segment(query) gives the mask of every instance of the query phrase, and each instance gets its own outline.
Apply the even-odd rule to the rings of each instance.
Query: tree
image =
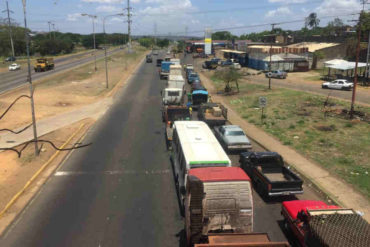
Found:
[[[224,90],[227,94],[228,93],[232,91],[231,83],[234,82],[235,82],[237,90],[237,92],[239,92],[239,88],[238,81],[242,76],[237,70],[232,67],[228,67],[230,68],[223,69],[215,72],[215,76],[221,80],[225,83],[225,87]]]
[[[157,40],[157,45],[161,48],[168,47],[169,43],[169,40],[167,39],[161,39]]]
[[[216,32],[212,34],[212,39],[215,40],[231,40],[236,36],[232,35],[229,31],[218,31],[220,32]]]
[[[305,24],[306,28],[308,26],[312,29],[314,29],[319,25],[320,19],[317,18],[317,14],[315,12],[311,12],[313,13],[310,13],[308,17],[305,18]]]

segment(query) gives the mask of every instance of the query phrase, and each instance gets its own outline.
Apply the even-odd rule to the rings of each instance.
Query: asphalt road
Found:
[[[87,54],[84,53],[57,59],[55,61],[55,68],[52,70],[44,72],[40,72],[36,73],[33,69],[33,65],[31,63],[31,69],[32,80],[35,81],[49,75],[62,71],[72,68],[79,65],[87,63],[94,60],[94,56],[83,57],[79,59],[75,59]],[[0,94],[10,90],[18,87],[26,83],[27,83],[27,79],[28,71],[27,67],[23,67],[21,70],[8,72],[0,74]],[[104,57],[104,52],[99,52],[98,50],[96,57],[98,59]],[[113,50],[106,53],[110,55],[121,50],[117,48]],[[69,62],[67,61],[72,60]]]
[[[102,119],[88,132],[84,142],[92,142],[93,146],[80,150],[74,151],[61,167],[45,184],[29,204],[0,238],[0,246],[54,246],[184,246],[183,220],[180,214],[170,162],[164,139],[164,125],[161,121],[161,99],[160,92],[165,84],[164,80],[160,81],[155,63],[141,66],[125,89],[116,96],[115,103]],[[267,232],[272,240],[286,240],[285,236],[281,229],[280,201],[265,202],[254,192],[255,232]],[[317,195],[306,186],[304,198],[317,199]],[[233,165],[238,166],[238,157],[232,154]],[[264,150],[256,144],[253,143],[255,150]]]
[[[330,97],[334,97],[347,100],[347,101],[351,101],[352,95],[352,91],[348,91],[329,89],[322,89],[319,84],[299,83],[293,82],[286,79],[272,79],[271,82],[272,87],[281,87],[291,89],[319,94],[326,96],[330,93]],[[370,93],[362,90],[356,89],[356,102],[370,105]],[[261,76],[252,76],[249,80],[254,83],[262,84],[268,86],[268,79]]]

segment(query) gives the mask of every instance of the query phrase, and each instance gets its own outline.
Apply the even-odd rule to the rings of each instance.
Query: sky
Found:
[[[312,12],[316,12],[319,18],[321,27],[337,16],[344,20],[346,24],[353,24],[349,20],[358,19],[358,15],[353,16],[349,14],[358,13],[362,9],[361,0],[130,0],[132,16],[132,34],[137,35],[170,35],[181,35],[204,36],[204,29],[209,28],[213,31],[227,30],[236,35],[266,30],[271,28],[271,23],[297,21],[292,23],[279,24],[275,27],[294,30],[299,29],[304,25],[303,19]],[[102,21],[103,17],[120,13],[126,14],[126,16],[114,16],[106,17],[106,29],[107,33],[119,32],[127,33],[127,0],[26,0],[28,26],[34,31],[48,31],[48,21],[54,22],[54,28],[62,32],[69,32],[87,34],[92,32],[92,19],[80,14],[85,13],[97,16],[95,27],[95,32],[103,32],[103,26]],[[8,0],[10,9],[14,12],[10,15],[16,22],[23,26],[23,13],[22,0]],[[6,0],[0,0],[0,18],[6,18],[6,13],[1,12],[6,9]],[[366,10],[370,7],[368,4]]]

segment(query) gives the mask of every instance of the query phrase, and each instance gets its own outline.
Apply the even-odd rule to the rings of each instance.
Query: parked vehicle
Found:
[[[173,64],[178,65],[180,65],[180,59],[176,58],[171,58],[170,60]]]
[[[190,68],[193,69],[194,69],[192,64],[186,64],[183,66],[185,73],[188,68],[190,69]]]
[[[207,238],[211,236],[224,236],[226,234],[230,236],[234,235],[234,239],[243,234],[247,234],[253,232],[253,206],[252,189],[250,179],[240,167],[209,167],[207,168],[191,168],[188,172],[186,185],[185,204],[185,225],[186,237],[188,246],[195,244],[213,241]]]
[[[241,69],[241,65],[239,63],[235,63],[235,62],[230,66],[233,68],[237,70],[240,70]]]
[[[161,67],[161,62],[162,64],[163,59],[157,59],[156,61],[156,65],[157,67]]]
[[[212,58],[210,61],[214,63],[219,64],[221,63],[221,59],[219,58]]]
[[[167,105],[163,107],[162,114],[162,120],[165,122],[166,126],[166,131],[165,135],[166,135],[167,148],[170,150],[172,149],[173,131],[173,125],[175,121],[186,120],[191,120],[191,117],[190,112],[188,107],[184,106],[179,106]]]
[[[171,60],[171,56],[167,53],[168,55],[165,56],[164,61],[170,61]]]
[[[208,103],[201,103],[198,109],[198,118],[200,121],[204,121],[208,126],[212,127],[221,125],[225,125],[227,120],[227,108],[225,108],[222,104],[218,103],[212,103],[208,102]]]
[[[220,126],[214,128],[216,137],[220,142],[226,152],[237,151],[237,152],[244,151],[244,152],[252,149],[252,146],[250,141],[243,131],[239,126],[235,125],[224,125]]]
[[[285,79],[287,76],[287,72],[280,70],[274,70],[276,71],[272,71],[265,73],[265,77],[268,78],[276,78]]]
[[[199,80],[194,81],[191,85],[191,92],[195,91],[196,90],[203,90],[207,91],[205,87],[203,86]]]
[[[162,94],[162,101],[163,105],[181,105],[184,101],[184,90],[179,88],[166,88],[161,92]]]
[[[171,66],[170,64],[170,75],[181,75],[182,77],[182,69],[181,65],[176,64],[172,64]]]
[[[12,56],[8,57],[5,59],[5,62],[12,62],[16,61],[16,57]]]
[[[202,64],[202,68],[207,69],[208,69],[212,70],[217,68],[218,67],[218,63],[216,62],[210,61],[206,61]]]
[[[240,154],[240,165],[242,169],[246,171],[253,181],[255,185],[255,189],[263,196],[269,197],[286,195],[299,194],[303,194],[303,187],[302,189],[303,181],[292,171],[284,166],[283,158],[278,153],[272,152],[245,152]]]
[[[152,63],[152,56],[150,55],[146,55],[146,63]]]
[[[185,194],[186,190],[186,182],[188,174],[188,171],[194,168],[215,167],[227,167],[231,166],[231,161],[220,145],[209,127],[203,121],[174,121],[173,146],[173,152],[171,155],[171,160],[173,164],[176,187],[178,191],[180,203],[184,205]]]
[[[221,66],[223,67],[227,66],[231,66],[233,63],[233,61],[231,60],[224,60],[226,61],[221,61]]]
[[[156,56],[157,54],[158,56],[158,50],[152,50],[152,54]]]
[[[36,65],[35,63],[34,68],[35,72],[38,72],[50,70],[54,69],[54,62],[53,58],[40,58],[36,60]]]
[[[194,72],[194,70],[193,66],[188,66],[185,71],[186,73],[186,77],[187,79],[189,75]]]
[[[191,101],[187,103],[191,103],[188,105],[190,106],[194,109],[200,108],[198,107],[203,103],[207,103],[208,101],[208,95],[209,95],[207,91],[202,89],[203,90],[195,90],[191,92]]]
[[[293,201],[284,201],[282,204],[282,210],[281,212],[284,218],[284,225],[287,231],[296,237],[299,243],[303,247],[348,247],[346,246],[357,247],[370,246],[370,224],[365,220],[352,209],[344,209],[334,205],[328,205],[324,202],[320,201],[302,200],[295,200]]]
[[[200,80],[199,75],[197,73],[193,72],[189,74],[187,80],[188,78],[188,83],[190,84],[194,82],[196,80]]]
[[[353,83],[348,81],[349,80],[342,79],[338,79],[330,82],[326,82],[322,83],[322,88],[325,89],[333,89],[346,90],[350,90],[352,89],[354,85]]]
[[[162,61],[161,65],[160,74],[160,79],[167,79],[169,74],[170,74],[170,67],[173,63],[169,61]]]
[[[14,63],[10,65],[9,65],[8,69],[10,70],[8,71],[13,71],[21,69],[21,66],[19,65],[20,64]]]
[[[185,81],[181,74],[179,75],[174,75],[173,76],[172,71],[168,78],[167,84],[167,88],[177,88],[184,89],[185,85]]]

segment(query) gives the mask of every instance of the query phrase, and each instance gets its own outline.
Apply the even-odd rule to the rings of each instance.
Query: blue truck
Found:
[[[173,65],[174,63],[175,62],[166,61],[162,61],[161,65],[160,74],[160,79],[164,79],[168,78],[168,77],[170,73],[170,65]]]

